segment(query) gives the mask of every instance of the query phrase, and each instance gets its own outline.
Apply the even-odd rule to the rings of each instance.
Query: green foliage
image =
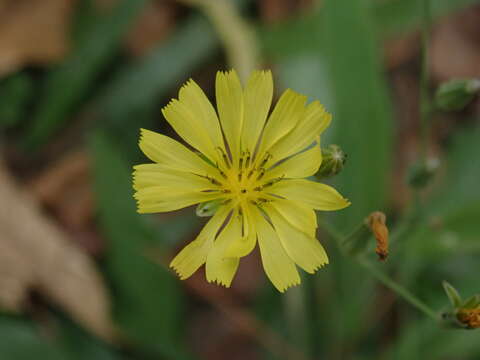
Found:
[[[382,74],[375,33],[371,25],[371,9],[362,2],[348,2],[326,1],[323,16],[323,24],[319,24],[319,31],[323,30],[325,49],[319,49],[320,55],[325,57],[328,71],[328,80],[333,98],[334,105],[331,110],[335,115],[331,125],[329,141],[340,145],[349,158],[349,163],[338,177],[338,187],[343,194],[351,200],[352,205],[344,211],[335,215],[335,221],[348,231],[359,223],[372,211],[385,209],[388,175],[392,166],[392,116],[387,87]],[[357,65],[352,69],[352,61]]]
[[[36,148],[44,143],[58,129],[68,120],[72,109],[86,94],[96,79],[100,72],[105,67],[115,54],[124,35],[135,18],[147,0],[122,0],[115,6],[113,11],[106,16],[97,19],[92,26],[84,30],[70,58],[49,74],[42,101],[40,103],[32,124],[26,135],[26,145],[30,148]],[[87,20],[86,24],[91,25]]]
[[[109,15],[95,13],[92,0],[80,1],[72,33],[75,45],[68,59],[40,76],[28,69],[2,80],[0,84],[0,127],[24,126],[26,146],[36,150],[52,139],[59,129],[87,105],[93,121],[82,124],[88,136],[99,228],[109,244],[99,266],[111,289],[115,317],[123,350],[101,342],[63,318],[49,313],[47,331],[32,321],[4,316],[0,316],[0,359],[109,360],[191,359],[186,349],[187,306],[193,303],[182,291],[182,283],[165,267],[173,255],[172,248],[188,235],[199,221],[192,210],[189,216],[178,215],[164,220],[137,214],[132,196],[130,164],[141,155],[137,145],[139,127],[167,127],[160,114],[160,108],[197,69],[211,61],[214,65],[206,72],[213,73],[216,67],[228,68],[228,64],[220,63],[220,41],[208,19],[196,12],[179,17],[172,35],[142,58],[117,57],[123,37],[147,0],[122,0]],[[301,14],[291,21],[257,28],[269,64],[274,68],[278,88],[290,87],[324,103],[333,116],[332,125],[322,142],[323,147],[337,143],[349,156],[344,168],[333,180],[340,192],[353,202],[350,208],[325,219],[346,235],[373,210],[389,210],[387,188],[392,172],[392,112],[378,43],[419,28],[420,21],[417,0],[325,0],[316,12]],[[319,236],[330,257],[330,264],[314,276],[303,277],[303,285],[281,296],[269,283],[254,296],[253,305],[246,301],[241,304],[310,359],[451,359],[474,360],[480,357],[478,333],[452,332],[410,310],[402,301],[375,283],[366,272],[340,251],[324,232]],[[392,259],[375,267],[395,278],[439,312],[448,306],[448,299],[442,290],[441,281],[447,278],[466,296],[478,293],[478,275],[480,194],[477,190],[480,176],[480,162],[476,160],[480,130],[478,126],[461,130],[453,129],[439,170],[429,175],[428,190],[422,198],[422,219],[393,244]],[[433,15],[437,18],[479,1],[475,0],[432,0]],[[458,304],[456,292],[448,289],[451,300]],[[357,238],[372,237],[361,228]],[[348,245],[371,247],[375,245],[356,242]],[[29,108],[35,100],[37,107],[31,117]],[[477,303],[479,298],[472,297],[463,302]],[[34,91],[43,87],[37,100]],[[33,117],[30,127],[24,120]],[[397,219],[392,217],[389,223],[394,225]],[[269,353],[264,359],[276,358]]]
[[[460,110],[469,104],[480,90],[480,80],[476,79],[455,79],[441,84],[437,90],[435,96],[435,101],[438,108],[445,111],[451,111]]]
[[[2,316],[0,319],[0,350],[1,358],[7,360],[30,360],[34,357],[39,359],[54,360],[69,360],[70,358],[51,342],[41,335],[37,327],[29,321]]]
[[[33,94],[33,86],[31,78],[26,73],[17,73],[5,79],[0,82],[0,127],[11,127],[17,124],[21,121],[24,120],[27,106]]]
[[[316,28],[322,20],[324,10],[321,5],[318,11],[305,14],[296,17],[283,23],[259,27],[258,31],[264,52],[270,57],[280,58],[289,57],[293,54],[314,52],[322,46],[315,37]],[[381,39],[387,39],[405,34],[414,30],[418,30],[421,21],[419,7],[422,2],[415,0],[384,0],[371,2],[372,20],[376,32]],[[433,17],[438,18],[455,11],[459,11],[468,6],[479,2],[479,0],[437,0],[431,2]]]
[[[106,133],[97,132],[92,135],[90,143],[94,162],[95,189],[97,194],[100,223],[103,232],[109,240],[109,249],[105,262],[106,269],[113,287],[115,311],[116,316],[126,336],[134,342],[145,346],[153,351],[179,359],[182,352],[177,341],[182,321],[181,317],[182,295],[177,281],[171,273],[148,257],[149,251],[156,249],[155,233],[136,212],[132,193],[130,172],[122,159],[120,150]]]

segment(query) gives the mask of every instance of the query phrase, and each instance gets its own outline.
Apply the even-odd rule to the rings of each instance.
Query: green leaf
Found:
[[[462,308],[469,309],[473,309],[477,308],[480,304],[480,295],[474,295],[464,301],[461,305]]]
[[[371,211],[384,209],[392,159],[392,113],[385,80],[372,24],[371,8],[365,2],[359,1],[352,2],[348,1],[327,0],[322,13],[323,24],[318,25],[318,32],[323,30],[324,40],[324,48],[318,49],[319,56],[324,56],[328,75],[327,79],[329,83],[334,105],[330,110],[334,115],[327,141],[340,145],[349,158],[343,170],[336,178],[337,187],[343,195],[351,200],[352,204],[349,208],[335,213],[334,217],[336,224],[341,224],[341,228],[348,231],[363,220]]]
[[[264,53],[268,56],[279,59],[312,52],[318,47],[318,43],[312,39],[312,34],[316,32],[316,28],[322,20],[324,9],[321,5],[318,10],[274,25],[258,25],[257,30]],[[420,13],[418,9],[419,0],[386,0],[372,2],[372,20],[376,31],[382,39],[387,39],[417,30],[421,22]],[[437,0],[432,2],[432,16],[436,19],[455,11],[459,11],[468,6],[479,3],[479,0]]]
[[[194,15],[181,26],[177,32],[165,43],[149,53],[146,57],[123,68],[106,88],[97,103],[98,109],[107,116],[113,123],[118,115],[131,112],[140,108],[148,107],[158,98],[165,95],[170,91],[172,86],[187,80],[191,73],[192,69],[208,59],[219,43],[211,27],[206,19],[198,15]]]
[[[109,246],[105,261],[106,269],[112,283],[115,295],[115,313],[120,324],[131,340],[154,351],[173,359],[185,358],[184,352],[178,340],[180,328],[183,322],[181,317],[183,297],[177,280],[168,270],[148,259],[147,252],[155,246],[157,235],[137,213],[132,195],[131,172],[121,157],[121,150],[107,133],[97,131],[91,136],[90,143],[94,161],[93,169],[101,230],[109,240]]]
[[[67,121],[71,110],[87,92],[99,73],[108,63],[118,48],[124,35],[140,11],[148,0],[121,0],[108,15],[100,18],[83,33],[79,42],[69,58],[56,69],[51,71],[48,77],[46,87],[32,125],[28,130],[25,140],[27,147],[35,148],[43,144],[58,129]]]
[[[462,304],[462,300],[460,295],[456,289],[449,283],[447,281],[443,281],[443,287],[449,299],[452,306],[452,307],[457,308]]]
[[[11,127],[17,124],[24,119],[26,111],[26,107],[33,94],[33,86],[32,79],[25,73],[18,73],[0,81],[0,126]]]
[[[390,0],[386,1],[380,1],[375,8],[375,20],[378,28],[385,37],[390,37],[414,30],[420,27],[421,21],[421,13],[419,10],[420,1],[416,0]],[[439,18],[453,12],[462,10],[470,5],[479,4],[479,0],[437,0],[430,1],[432,14],[433,18]]]
[[[28,321],[0,316],[0,358],[7,360],[30,360],[35,359],[58,360],[71,360],[68,356],[59,349],[47,337],[42,337],[36,326]]]

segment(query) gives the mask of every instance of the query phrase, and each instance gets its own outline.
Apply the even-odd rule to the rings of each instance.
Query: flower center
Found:
[[[238,205],[245,205],[249,203],[258,205],[263,202],[269,201],[270,196],[265,195],[264,188],[274,184],[273,183],[277,181],[265,181],[266,167],[267,163],[271,160],[272,156],[268,153],[264,155],[261,161],[255,162],[251,157],[250,152],[246,151],[241,156],[236,163],[232,163],[229,157],[223,156],[223,166],[218,166],[224,180],[221,184],[222,191],[226,194],[227,199],[233,201]]]

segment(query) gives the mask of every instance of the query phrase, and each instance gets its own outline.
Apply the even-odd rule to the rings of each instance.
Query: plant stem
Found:
[[[256,37],[253,30],[245,20],[241,17],[236,8],[235,3],[230,0],[177,0],[180,2],[193,6],[197,6],[210,20],[223,44],[229,66],[236,69],[242,81],[246,81],[251,72],[258,66],[259,56],[259,51]]]
[[[420,134],[421,138],[420,151],[424,165],[426,163],[430,133],[430,117],[432,109],[431,99],[429,93],[429,47],[430,39],[431,15],[430,0],[421,0],[420,2],[422,17],[422,60],[420,79]]]
[[[357,262],[372,274],[379,281],[402,297],[414,307],[435,321],[438,321],[439,319],[435,311],[432,309],[408,290],[401,285],[396,282],[386,274],[378,269],[372,262],[367,259],[359,257],[357,258]]]
[[[400,296],[411,305],[432,319],[438,322],[438,317],[435,311],[422,301],[419,299],[412,293],[394,280],[385,273],[379,270],[375,265],[365,258],[357,256],[352,256],[352,258],[360,265],[372,274],[375,278]],[[337,243],[339,247],[342,247],[346,240],[348,240],[348,236],[344,238],[332,227],[328,224],[324,222],[323,228]]]

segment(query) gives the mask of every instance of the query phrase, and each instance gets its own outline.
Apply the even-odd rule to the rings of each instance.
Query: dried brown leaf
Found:
[[[44,215],[35,201],[29,194],[17,187],[4,165],[0,162],[0,198],[2,202],[0,210],[0,284],[10,286],[0,286],[0,305],[16,310],[20,309],[29,289],[34,288],[73,317],[79,323],[97,335],[107,340],[113,340],[114,330],[110,315],[110,304],[105,285],[92,260],[59,229],[54,222]]]
[[[453,17],[448,18],[437,26],[432,35],[431,48],[431,64],[432,76],[439,81],[444,81],[454,78],[476,78],[480,77],[480,34],[478,30],[478,25],[480,21],[480,6],[476,6],[467,9]]]
[[[70,17],[75,0],[3,0],[0,9],[0,76],[13,72],[26,65],[37,64],[47,64],[61,60],[68,50],[68,26],[70,22]]]

